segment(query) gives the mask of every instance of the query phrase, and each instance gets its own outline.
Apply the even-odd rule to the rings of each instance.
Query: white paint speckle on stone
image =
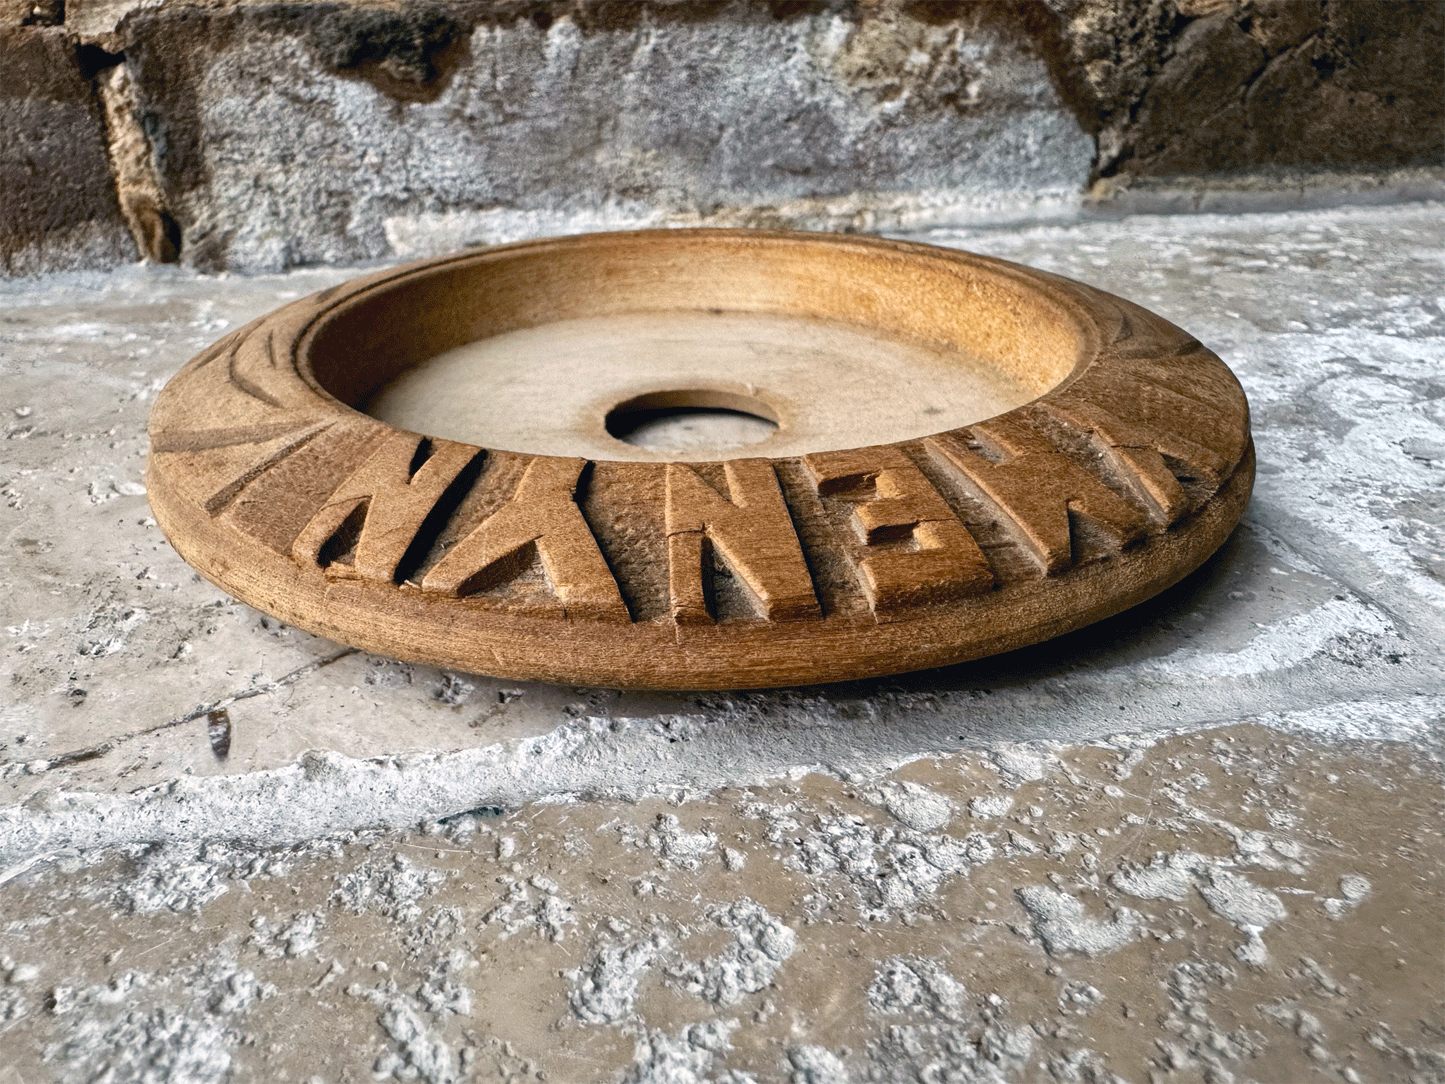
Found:
[[[1089,917],[1081,900],[1066,893],[1042,886],[1027,886],[1018,890],[1017,895],[1030,918],[1035,932],[1051,955],[1079,954],[1092,957],[1114,952],[1137,938],[1139,930],[1138,914],[1127,909],[1121,909],[1107,922]]]
[[[915,831],[935,831],[946,827],[953,817],[954,809],[952,802],[946,797],[917,784],[905,782],[889,788],[883,793],[882,800],[884,806],[895,818]]]
[[[1013,798],[1008,795],[991,796],[974,798],[969,805],[970,816],[981,819],[992,819],[1004,816],[1013,807]]]

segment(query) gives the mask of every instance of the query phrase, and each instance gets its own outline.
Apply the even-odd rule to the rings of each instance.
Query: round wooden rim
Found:
[[[188,363],[159,395],[151,417],[147,488],[158,523],[180,554],[218,587],[285,622],[372,652],[492,676],[614,687],[707,689],[780,686],[862,678],[962,662],[1046,639],[1123,610],[1180,580],[1223,543],[1245,508],[1255,474],[1247,402],[1228,367],[1186,333],[1136,305],[1071,280],[965,252],[863,237],[743,230],[675,230],[588,235],[500,246],[384,271],[297,301],[228,335]],[[709,464],[603,462],[486,449],[397,430],[350,407],[395,373],[471,338],[578,315],[652,308],[801,312],[966,346],[1041,387],[1034,401],[987,421],[897,444]]]

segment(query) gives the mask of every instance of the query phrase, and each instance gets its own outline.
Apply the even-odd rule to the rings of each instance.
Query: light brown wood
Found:
[[[226,337],[188,364],[163,390],[152,413],[148,490],[158,521],[181,555],[221,588],[285,621],[367,650],[489,675],[620,687],[741,688],[842,680],[944,665],[1033,643],[1121,611],[1172,584],[1202,563],[1232,531],[1248,500],[1254,473],[1247,401],[1228,368],[1189,335],[1135,305],[1073,281],[967,253],[868,238],[755,231],[674,230],[592,235],[503,246],[386,271],[296,302]],[[572,363],[545,371],[553,384],[573,372],[585,410],[556,412],[587,454],[520,446],[547,437],[546,384],[512,448],[407,431],[367,415],[431,359],[455,359],[489,343],[566,341]],[[881,344],[874,379],[883,388],[911,352],[993,374],[1014,408],[986,418],[958,391],[916,417],[871,418],[855,385],[849,425],[809,429],[808,410],[826,412],[840,374],[868,367],[818,362],[818,343],[866,351],[869,339]],[[607,411],[623,405],[740,405],[779,425],[777,434],[734,458],[660,454],[619,442],[604,429]],[[726,337],[750,318],[760,326],[745,376],[710,345],[678,369],[665,340],[629,370],[622,329],[648,319]],[[803,326],[792,363],[818,375],[767,387],[767,350],[792,350],[787,321]],[[612,350],[590,373],[585,338],[611,328]],[[486,368],[472,369],[472,395],[451,408],[486,395]],[[903,436],[879,443],[880,432],[903,425]]]

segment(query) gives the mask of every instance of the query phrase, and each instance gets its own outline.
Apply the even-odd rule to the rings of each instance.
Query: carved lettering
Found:
[[[1102,479],[1052,445],[1041,433],[1014,417],[1006,416],[970,427],[973,438],[1007,459],[997,463],[970,450],[955,434],[943,434],[925,442],[937,461],[950,465],[1001,513],[1023,544],[1049,574],[1057,573],[1070,566],[1075,558],[1070,521],[1070,513],[1086,517],[1119,547],[1141,538],[1150,525],[1144,510],[1109,488]]]
[[[507,579],[528,547],[535,547],[551,588],[570,617],[628,622],[629,615],[616,582],[574,498],[586,461],[579,458],[538,457],[529,461],[509,501],[456,543],[423,577],[422,588],[455,597],[467,595]]]
[[[322,565],[331,578],[357,578],[373,582],[398,582],[420,554],[409,553],[413,548],[428,545],[434,532],[426,527],[439,528],[450,503],[442,500],[461,475],[484,453],[475,447],[444,440],[432,441],[411,433],[395,431],[331,495],[300,532],[291,547],[294,560]],[[348,550],[352,553],[350,562],[334,559]]]
[[[1105,440],[1127,447],[1149,447],[1187,467],[1193,475],[1217,485],[1242,456],[1248,432],[1247,408],[1241,396],[1233,400],[1221,396],[1221,404],[1207,403],[1131,372],[1112,370],[1093,370],[1068,388],[1044,400],[1054,413],[1067,413],[1087,428],[1111,433]]]
[[[913,541],[914,550],[893,549],[866,554],[857,561],[858,575],[874,611],[879,614],[907,606],[983,593],[994,587],[994,575],[979,546],[945,500],[910,459],[894,446],[867,448],[810,454],[802,459],[822,495],[853,501],[852,520],[864,546]]]
[[[1058,404],[1046,402],[1038,404],[1061,425],[1088,433],[1114,470],[1146,508],[1158,526],[1167,527],[1176,522],[1189,508],[1188,497],[1178,479],[1168,467],[1153,438],[1094,404],[1081,401]]]
[[[688,466],[674,463],[667,466],[665,515],[669,558],[669,586],[672,616],[679,624],[704,623],[714,619],[708,611],[702,579],[704,546],[710,543],[751,593],[758,615],[772,621],[792,620],[821,616],[812,581],[774,469],[765,459],[746,459],[727,462],[724,469],[730,496],[724,498]]]

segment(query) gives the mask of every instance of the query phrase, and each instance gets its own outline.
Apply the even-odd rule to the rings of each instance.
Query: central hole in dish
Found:
[[[734,450],[769,439],[779,428],[771,409],[760,400],[749,396],[706,389],[690,389],[647,393],[627,399],[607,413],[604,426],[610,435],[628,444],[660,453],[705,453],[724,456]]]

